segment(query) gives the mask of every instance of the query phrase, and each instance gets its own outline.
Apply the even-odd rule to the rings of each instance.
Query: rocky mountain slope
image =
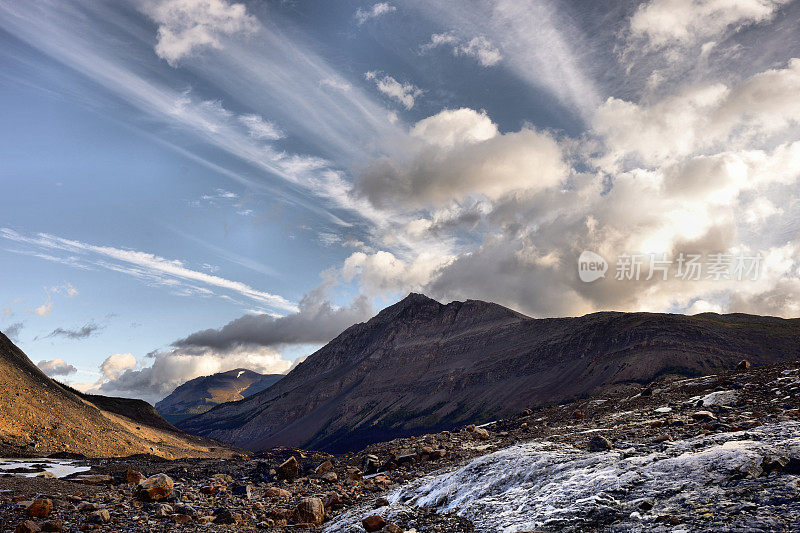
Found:
[[[454,302],[444,305],[420,294],[413,294],[364,323],[354,325],[309,357],[272,387],[240,402],[221,405],[201,415],[184,420],[178,427],[255,451],[281,444],[338,452],[358,449],[370,443],[504,417],[530,406],[553,404],[617,384],[649,381],[665,374],[702,375],[729,368],[745,357],[758,366],[800,354],[800,321],[738,314],[727,315],[705,314],[693,316],[641,313],[598,313],[577,318],[533,319],[498,305],[479,301]]]
[[[192,416],[206,412],[215,406],[223,403],[238,401],[262,391],[266,389],[283,377],[283,374],[262,374],[246,369],[237,369],[200,377],[189,381],[178,387],[168,396],[155,405],[156,410],[168,421],[173,424]]]
[[[140,453],[152,454],[168,458],[183,457],[213,457],[234,455],[225,446],[211,440],[184,433],[168,423],[146,402],[139,400],[86,395],[55,382],[44,374],[4,335],[0,332],[0,456],[42,456],[63,451],[93,457],[122,456]]]

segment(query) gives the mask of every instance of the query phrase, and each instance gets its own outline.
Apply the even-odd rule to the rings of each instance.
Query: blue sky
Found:
[[[188,378],[241,366],[279,373],[342,330],[413,290],[444,300],[472,298],[492,300],[535,316],[575,315],[607,309],[683,312],[734,311],[797,316],[800,258],[795,208],[800,167],[798,2],[784,0],[597,2],[527,0],[232,2],[228,0],[30,1],[0,0],[0,276],[0,327],[49,373],[87,390],[157,399]],[[582,250],[595,250],[612,263],[621,254],[718,253],[761,258],[758,280],[614,280],[581,283],[575,263]]]

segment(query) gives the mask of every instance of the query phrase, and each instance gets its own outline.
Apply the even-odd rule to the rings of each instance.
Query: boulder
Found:
[[[315,470],[315,473],[319,474],[323,474],[332,470],[333,469],[333,465],[331,461],[327,460],[319,465]]]
[[[385,519],[379,515],[372,515],[368,516],[362,520],[362,525],[367,532],[373,532],[380,531],[386,524]]]
[[[299,472],[299,464],[296,458],[292,456],[283,463],[277,468],[277,476],[281,479],[292,479],[298,476]]]
[[[613,445],[610,440],[603,436],[597,435],[590,440],[588,444],[588,450],[591,452],[596,452],[607,451],[613,449]]]
[[[325,516],[325,508],[321,498],[310,497],[301,499],[292,514],[292,519],[299,524],[305,524],[320,525],[324,522]]]
[[[152,476],[144,480],[137,486],[136,493],[137,498],[146,501],[159,501],[168,497],[172,494],[174,487],[174,483],[173,479],[165,474],[161,473]]]
[[[134,484],[138,485],[139,484],[146,479],[144,475],[140,472],[135,470],[129,469],[125,473],[125,482]]]
[[[39,498],[41,499],[35,499],[27,509],[28,516],[34,518],[47,518],[52,513],[53,507],[53,502],[49,499]]]
[[[748,360],[742,360],[737,364],[736,369],[738,371],[749,371],[752,365]]]

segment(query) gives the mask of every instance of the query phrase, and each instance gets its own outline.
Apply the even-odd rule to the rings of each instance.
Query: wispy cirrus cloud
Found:
[[[355,14],[355,18],[358,24],[361,25],[368,21],[368,20],[378,18],[389,13],[396,11],[396,7],[386,2],[380,2],[375,4],[369,9],[358,8]]]
[[[454,55],[459,56],[459,55],[471,57],[477,61],[481,66],[487,67],[496,65],[502,60],[502,56],[500,52],[489,39],[481,35],[468,40],[469,41],[463,41],[452,32],[433,34],[430,41],[419,48],[423,52],[443,46],[450,46]]]
[[[287,311],[297,311],[297,306],[283,297],[253,288],[246,284],[188,268],[179,260],[169,259],[150,253],[105,246],[98,246],[43,233],[28,237],[8,228],[0,228],[0,238],[22,245],[26,245],[41,250],[47,250],[49,254],[69,255],[82,264],[123,273],[150,284],[172,287],[183,294],[204,295],[215,295],[214,289],[220,289],[268,306]]]
[[[365,74],[365,79],[369,81],[374,81],[379,91],[386,96],[399,102],[408,110],[414,107],[415,102],[415,98],[423,94],[423,90],[408,82],[401,83],[391,76],[382,73],[378,71],[370,71]]]

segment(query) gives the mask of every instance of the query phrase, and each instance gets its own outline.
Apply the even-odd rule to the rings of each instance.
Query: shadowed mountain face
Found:
[[[578,318],[532,319],[496,304],[477,301],[455,302],[445,305],[419,294],[412,294],[365,323],[354,325],[309,357],[272,387],[243,401],[223,405],[178,424],[184,429],[257,451],[281,444],[338,452],[358,449],[369,443],[407,435],[447,429],[470,422],[481,422],[513,414],[527,407],[566,400],[614,384],[649,381],[666,373],[697,375],[731,368],[745,357],[757,366],[800,354],[800,321],[738,314],[727,315],[705,314],[693,316],[643,313],[597,313]]]
[[[168,396],[156,404],[156,409],[165,419],[174,424],[189,417],[204,413],[219,404],[241,400],[264,390],[282,378],[283,374],[272,374],[266,375],[244,369],[237,369],[208,376],[199,377],[189,381],[178,387]]]
[[[182,432],[163,419],[152,406],[141,400],[87,395],[53,381],[29,360],[27,356],[4,335],[0,332],[0,456],[43,456],[59,452],[79,453],[91,457],[122,456],[144,453],[170,458],[185,457],[212,457],[231,456],[232,452],[211,440]]]

